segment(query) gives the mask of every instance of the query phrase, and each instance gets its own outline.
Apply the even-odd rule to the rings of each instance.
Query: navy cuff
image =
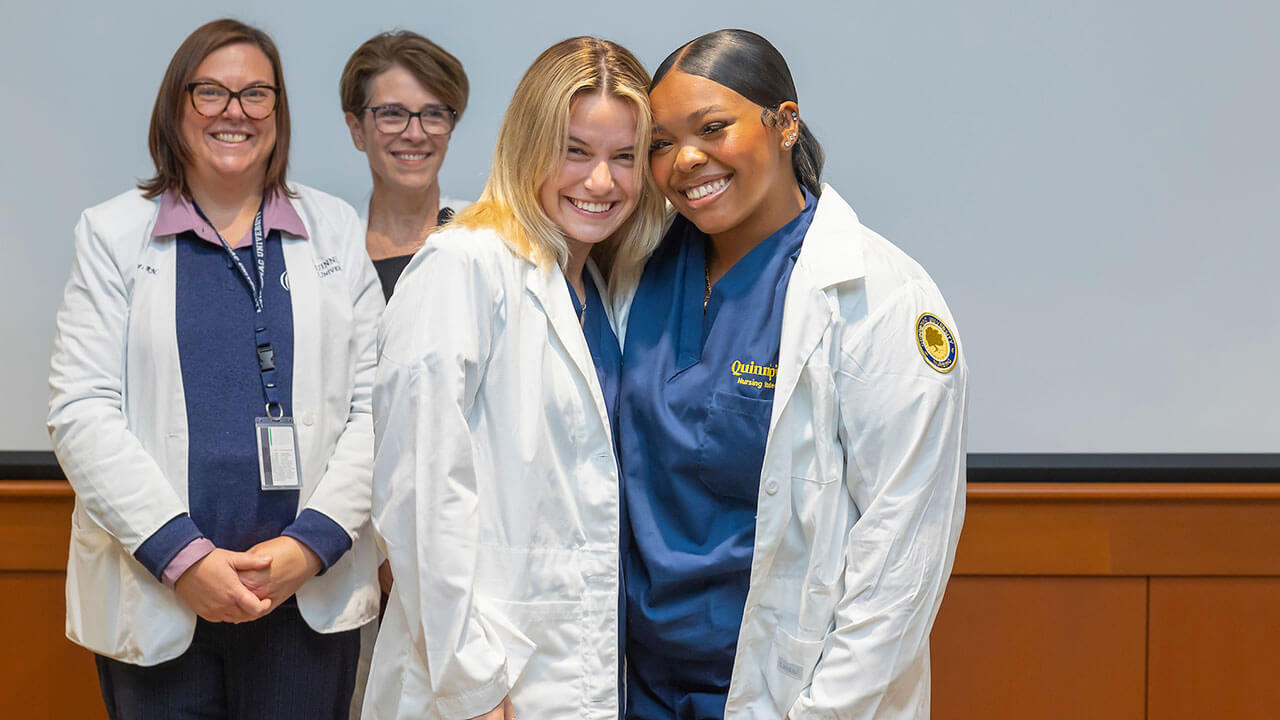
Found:
[[[162,580],[163,573],[170,563],[189,543],[204,536],[189,515],[185,513],[174,517],[149,537],[134,553],[134,557],[158,580]]]
[[[321,575],[338,560],[352,545],[351,538],[340,525],[323,513],[312,509],[304,509],[290,526],[283,531],[280,535],[291,537],[303,544],[318,556],[322,563]]]

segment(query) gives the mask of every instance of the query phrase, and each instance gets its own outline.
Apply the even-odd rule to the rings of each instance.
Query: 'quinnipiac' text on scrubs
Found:
[[[805,210],[733,265],[713,287],[704,311],[707,236],[683,217],[678,217],[647,267],[632,303],[624,353],[619,405],[619,453],[623,482],[625,560],[628,718],[697,720],[722,718],[748,587],[756,522],[757,496],[777,372],[784,299],[790,275],[816,208],[816,199],[805,190]]]

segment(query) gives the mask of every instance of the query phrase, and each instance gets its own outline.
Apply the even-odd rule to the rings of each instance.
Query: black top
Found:
[[[372,261],[379,277],[385,300],[389,300],[393,294],[394,288],[399,277],[412,258],[413,252],[407,255],[391,257]],[[437,217],[437,226],[444,226],[452,219],[455,213],[449,207],[444,207],[439,210]]]
[[[385,300],[389,300],[393,294],[394,288],[399,277],[412,258],[413,254],[397,256],[372,261],[379,277]]]

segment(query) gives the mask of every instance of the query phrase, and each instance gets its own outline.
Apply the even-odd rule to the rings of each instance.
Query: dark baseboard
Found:
[[[1052,454],[1028,453],[970,453],[968,457],[968,482],[1222,482],[1280,482],[1280,453],[1075,453]],[[63,480],[64,476],[51,451],[0,451],[0,480]]]

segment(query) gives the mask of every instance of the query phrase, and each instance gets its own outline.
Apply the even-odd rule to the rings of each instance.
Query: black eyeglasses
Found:
[[[372,112],[375,128],[380,132],[386,134],[400,134],[407,130],[412,118],[418,118],[422,129],[426,134],[437,135],[446,135],[452,132],[456,124],[457,111],[442,105],[432,105],[419,112],[412,112],[397,103],[363,108]]]
[[[185,87],[191,98],[192,106],[199,115],[206,117],[217,117],[226,111],[232,99],[238,101],[245,116],[255,120],[262,120],[271,116],[276,108],[278,100],[278,89],[272,86],[260,85],[250,86],[234,92],[219,83],[212,81],[191,82]]]

